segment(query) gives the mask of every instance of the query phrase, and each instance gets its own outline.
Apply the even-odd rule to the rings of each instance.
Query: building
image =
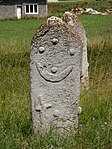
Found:
[[[47,0],[47,2],[52,2],[50,3],[55,2],[60,2],[57,0]]]
[[[47,15],[47,0],[0,0],[0,19],[11,18],[17,18],[19,19],[26,16],[27,17],[36,17],[40,18],[48,16]]]

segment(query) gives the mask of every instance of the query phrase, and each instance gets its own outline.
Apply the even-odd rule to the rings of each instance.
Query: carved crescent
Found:
[[[57,82],[61,81],[67,77],[69,75],[73,68],[74,67],[70,66],[63,71],[59,74],[57,75],[53,75],[55,74],[50,73],[43,67],[42,66],[40,63],[37,63],[36,66],[39,73],[42,77],[43,78],[47,81],[52,82]]]

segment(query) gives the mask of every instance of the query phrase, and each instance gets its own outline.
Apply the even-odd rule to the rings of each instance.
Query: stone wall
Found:
[[[47,15],[47,5],[39,5],[39,12],[38,17],[46,17]]]
[[[40,18],[48,16],[47,15],[47,5],[38,5],[37,3],[38,7],[38,14],[25,14],[25,4],[21,5],[0,5],[0,19],[12,18],[17,17],[17,6],[21,6],[22,10],[22,17],[26,17],[24,16],[31,17],[35,17]]]
[[[33,17],[42,18],[47,16],[47,5],[38,5],[37,3],[38,7],[38,14],[25,14],[25,4],[23,4],[22,7],[22,17],[26,17],[25,16],[29,17]]]
[[[0,19],[11,18],[17,17],[16,16],[16,12],[15,5],[0,5]]]

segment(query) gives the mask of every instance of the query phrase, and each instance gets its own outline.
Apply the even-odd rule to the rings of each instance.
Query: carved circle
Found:
[[[57,38],[53,38],[52,42],[55,46],[58,42],[58,39]]]
[[[56,67],[52,67],[51,70],[52,73],[56,73],[57,72],[57,68]]]
[[[60,115],[60,111],[59,110],[55,110],[53,114],[54,117],[59,117]]]
[[[39,47],[39,53],[43,53],[45,50],[45,48],[43,47]]]
[[[75,53],[75,49],[70,49],[70,54],[72,57]]]

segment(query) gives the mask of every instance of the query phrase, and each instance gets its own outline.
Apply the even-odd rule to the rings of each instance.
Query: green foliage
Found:
[[[79,17],[85,27],[87,33],[88,41],[88,55],[90,66],[89,65],[90,81],[90,90],[87,92],[81,92],[81,98],[80,103],[83,110],[82,114],[79,117],[79,126],[76,130],[76,132],[67,137],[51,131],[42,136],[38,135],[33,135],[31,130],[30,113],[30,99],[29,94],[30,86],[29,88],[30,81],[29,77],[30,69],[29,65],[30,63],[30,43],[31,39],[37,28],[44,20],[40,19],[36,20],[33,19],[25,20],[0,21],[0,35],[1,39],[0,44],[0,66],[1,70],[0,77],[0,114],[0,148],[3,149],[52,149],[50,148],[57,149],[111,149],[112,147],[112,94],[112,55],[111,28],[111,22],[112,20],[110,16],[103,16],[83,15]]]

